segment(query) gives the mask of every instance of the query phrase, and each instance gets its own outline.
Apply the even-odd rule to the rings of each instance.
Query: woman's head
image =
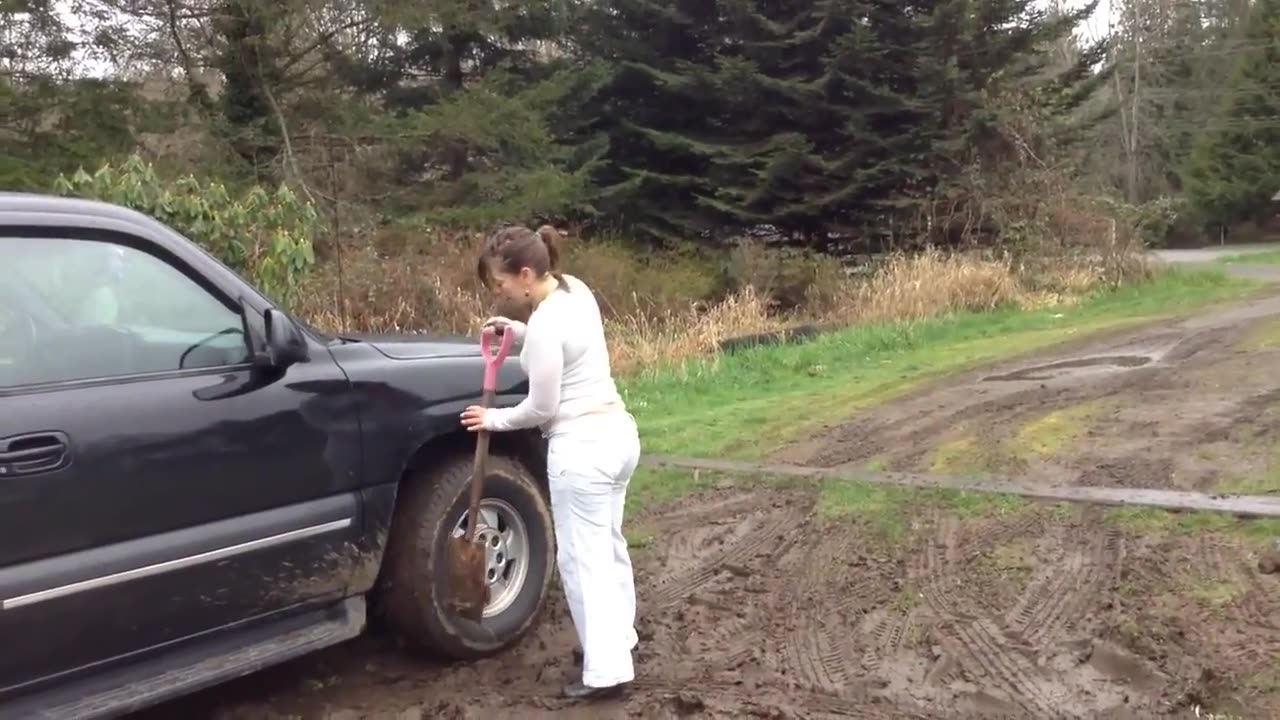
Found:
[[[477,270],[481,282],[504,299],[514,301],[533,298],[539,290],[547,285],[550,278],[563,283],[558,269],[559,253],[559,231],[545,224],[536,231],[520,226],[512,226],[501,229],[487,239],[478,261]]]

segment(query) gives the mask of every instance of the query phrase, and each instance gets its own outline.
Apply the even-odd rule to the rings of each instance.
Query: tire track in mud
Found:
[[[934,720],[936,716],[903,709],[874,699],[846,699],[826,693],[800,690],[794,688],[773,690],[730,682],[716,682],[698,683],[694,688],[684,683],[638,679],[633,685],[634,689],[662,699],[673,700],[684,696],[683,705],[692,705],[690,715],[697,714],[696,706],[700,705],[723,712],[732,712],[734,717],[749,715],[763,717],[843,718],[854,718],[868,720]],[[722,717],[716,713],[711,717]]]
[[[981,619],[976,621],[955,623],[949,626],[958,645],[957,660],[975,680],[985,680],[986,689],[1002,690],[1009,701],[1037,717],[1061,717],[1060,704],[1065,694],[1048,679],[1030,659],[1009,647],[1009,640],[993,620]]]
[[[922,581],[920,596],[930,611],[937,616],[937,629],[946,639],[943,643],[945,656],[938,662],[955,663],[956,667],[982,688],[999,691],[1016,706],[1034,715],[1052,716],[1054,709],[1052,698],[1032,664],[1007,648],[1008,643],[991,617],[996,613],[984,602],[972,596],[973,584],[966,571],[972,564],[959,562],[961,557],[971,557],[990,550],[1018,533],[1006,528],[979,534],[972,542],[974,547],[963,548],[957,520],[947,517],[941,529],[940,540],[928,543],[916,573]],[[954,672],[936,662],[929,675],[941,679]],[[1029,527],[1033,520],[1029,519],[1020,524]]]
[[[1225,543],[1211,539],[1201,541],[1201,555],[1204,559],[1205,567],[1218,568],[1218,578],[1232,596],[1217,609],[1242,631],[1250,636],[1251,642],[1230,648],[1226,654],[1232,661],[1260,668],[1271,667],[1280,655],[1280,627],[1277,623],[1277,605],[1272,594],[1267,592],[1251,567]]]
[[[1061,537],[1056,547],[1066,549],[1053,565],[1042,568],[1030,582],[1014,607],[1004,618],[1005,627],[1040,652],[1054,642],[1059,634],[1086,617],[1096,598],[1114,582],[1124,561],[1126,549],[1123,537],[1113,529],[1088,537],[1084,550],[1072,550],[1074,533]]]
[[[666,516],[662,525],[668,548],[662,559],[667,566],[641,587],[639,615],[662,636],[660,646],[677,655],[705,657],[697,671],[704,677],[731,671],[763,659],[769,581],[777,571],[780,560],[799,538],[806,520],[813,512],[814,498],[794,494],[786,498],[767,491],[716,500],[693,511]],[[677,668],[665,663],[659,666],[659,673],[687,673],[690,668]]]
[[[783,566],[793,583],[783,608],[792,620],[779,640],[784,666],[779,670],[788,675],[794,670],[805,686],[841,696],[857,690],[865,691],[865,685],[859,682],[854,642],[857,623],[850,618],[889,600],[891,595],[890,580],[869,566],[865,559],[860,563],[853,560],[859,556],[857,536],[846,528],[832,528],[829,533],[815,526],[795,547]]]
[[[1012,607],[999,607],[997,599],[983,596],[982,584],[973,582],[974,563],[1001,544],[1018,538],[1037,537],[1045,516],[1036,510],[1019,517],[987,523],[965,538],[955,520],[944,520],[935,538],[925,546],[914,574],[922,581],[919,594],[929,612],[937,617],[931,633],[939,652],[923,678],[934,696],[953,679],[966,678],[985,692],[1033,717],[1063,717],[1076,689],[1069,678],[1047,672],[1044,667],[1046,656],[1065,633],[1089,616],[1098,599],[1116,580],[1125,555],[1124,538],[1112,531],[1081,538],[1078,531],[1056,532],[1041,540],[1040,545],[1059,549],[1055,557],[1037,557],[1038,570],[1020,589]],[[880,660],[901,648],[901,638],[916,614],[910,611],[891,621],[881,620],[876,627],[879,638],[867,665],[877,667]],[[1086,716],[1093,708],[1079,707],[1079,715]]]
[[[908,571],[908,601],[920,601],[923,607],[885,607],[868,616],[861,631],[867,640],[860,662],[865,671],[880,678],[887,686],[894,683],[901,668],[891,668],[892,662],[924,635],[936,636],[937,625],[958,621],[972,621],[992,611],[983,600],[969,597],[969,567],[998,545],[1030,532],[1041,522],[1034,513],[1026,513],[990,523],[972,538],[964,538],[959,520],[944,516],[935,536],[928,539]],[[954,643],[943,642],[939,657],[923,661],[926,666],[921,681],[930,686],[942,686],[962,669]]]
[[[782,548],[778,545],[793,536],[792,530],[803,522],[809,510],[805,503],[775,499],[768,510],[752,509],[746,517],[723,517],[723,507],[685,517],[683,526],[668,537],[670,549],[665,558],[683,557],[688,559],[658,577],[646,593],[647,605],[655,610],[679,602],[709,584],[725,571],[744,566],[760,554],[777,555]],[[772,544],[772,550],[763,551]]]

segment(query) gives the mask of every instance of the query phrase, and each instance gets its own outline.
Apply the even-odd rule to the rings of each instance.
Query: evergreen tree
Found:
[[[600,210],[658,237],[702,235],[767,224],[810,245],[822,245],[830,235],[865,234],[890,225],[886,220],[938,186],[953,171],[964,150],[980,140],[987,95],[1000,87],[1036,83],[1041,103],[1053,113],[1068,114],[1102,82],[1088,71],[1100,56],[1091,48],[1063,72],[1044,74],[1042,44],[1070,32],[1093,7],[1050,17],[1028,0],[772,0],[682,0],[673,7],[642,0],[605,0],[595,8],[583,49],[597,57],[617,60],[590,113],[599,118],[594,128],[611,141],[596,177],[604,186]]]
[[[733,218],[737,225],[768,224],[811,245],[822,244],[831,233],[855,231],[890,205],[909,184],[932,171],[926,165],[938,133],[938,110],[921,97],[917,60],[927,55],[912,17],[912,3],[842,1],[771,3],[740,1],[736,9],[739,43],[724,55],[717,69],[717,88],[726,109],[726,124],[737,132],[715,163],[717,194],[701,200]]]
[[[605,145],[592,166],[595,191],[588,200],[592,212],[631,232],[660,241],[712,233],[728,219],[720,213],[696,203],[695,198],[715,193],[711,170],[719,136],[725,132],[710,72],[719,48],[729,36],[718,0],[601,0],[589,6],[577,34],[580,54],[600,62],[607,74],[577,112],[588,120],[575,129],[570,139],[592,149]]]
[[[344,79],[356,90],[361,101],[343,121],[349,135],[384,137],[396,149],[399,162],[389,184],[417,190],[399,195],[396,210],[445,225],[486,225],[499,222],[525,222],[556,217],[579,197],[586,176],[569,168],[565,150],[557,145],[551,118],[575,88],[575,78],[563,74],[557,50],[575,9],[572,0],[532,0],[515,4],[446,0],[425,5],[394,2],[382,10],[387,28],[363,55],[352,53],[332,59]]]
[[[1205,228],[1223,227],[1246,221],[1263,221],[1271,211],[1271,198],[1280,188],[1280,87],[1276,82],[1276,69],[1280,67],[1280,0],[1255,0],[1241,46],[1249,49],[1240,55],[1220,114],[1198,138],[1184,176],[1184,186],[1191,204]]]

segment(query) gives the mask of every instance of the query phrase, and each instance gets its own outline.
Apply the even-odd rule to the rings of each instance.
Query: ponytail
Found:
[[[557,280],[561,287],[568,290],[568,286],[559,268],[561,233],[555,228],[547,223],[538,228],[536,232],[546,248],[548,260],[549,260],[548,273]]]

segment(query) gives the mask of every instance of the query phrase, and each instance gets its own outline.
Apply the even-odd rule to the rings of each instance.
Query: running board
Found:
[[[195,643],[179,650],[159,653],[145,661],[125,666],[112,672],[91,674],[84,681],[59,684],[47,692],[16,700],[13,704],[0,706],[0,720],[101,720],[118,717],[184,695],[219,684],[354,638],[363,631],[366,619],[366,606],[364,597],[354,597],[323,609],[250,629],[219,634],[216,640]]]
[[[784,464],[763,464],[724,460],[716,460],[663,456],[644,456],[641,464],[700,471],[824,480],[842,480],[927,489],[941,488],[971,492],[1014,495],[1037,500],[1120,506],[1154,507],[1172,511],[1206,511],[1226,513],[1246,518],[1280,518],[1280,496],[1216,495],[1186,491],[1152,489],[1069,486],[1039,486],[997,481],[980,481],[936,475],[890,472],[855,471]]]

